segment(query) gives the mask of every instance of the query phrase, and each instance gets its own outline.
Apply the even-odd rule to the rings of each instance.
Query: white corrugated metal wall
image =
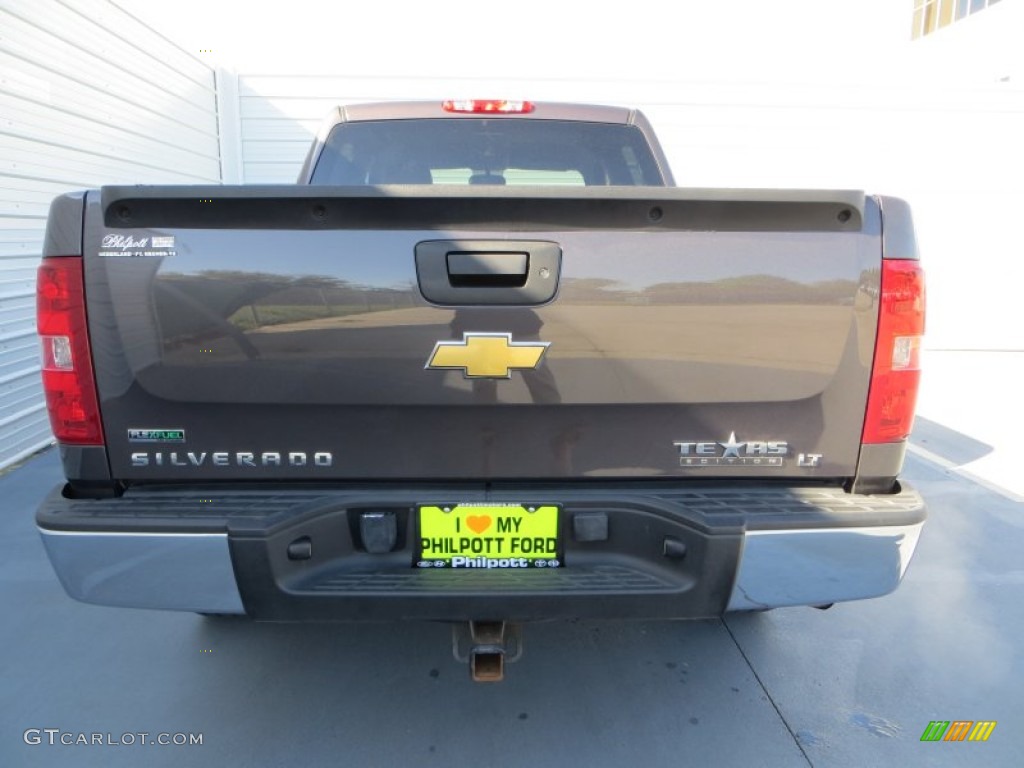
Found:
[[[778,83],[632,79],[565,79],[525,80],[310,76],[259,76],[239,75],[242,180],[249,183],[292,182],[320,121],[335,105],[385,99],[465,97],[484,94],[550,100],[619,104],[641,108],[655,125],[680,185],[728,187],[847,187],[906,197],[913,205],[929,277],[929,326],[926,344],[931,349],[1024,349],[1017,313],[1017,263],[1023,244],[1016,213],[1024,207],[1024,160],[1019,137],[1024,135],[1024,93],[1017,84],[996,82],[954,86],[939,78],[887,83],[882,76],[859,82]],[[984,298],[984,311],[963,311],[965,295]],[[995,269],[1012,279],[993,279]]]
[[[50,442],[51,437],[39,382],[38,348],[34,330],[35,272],[40,256],[46,215],[51,199],[62,192],[113,183],[217,183],[221,178],[214,76],[209,67],[108,0],[0,0],[0,469]]]

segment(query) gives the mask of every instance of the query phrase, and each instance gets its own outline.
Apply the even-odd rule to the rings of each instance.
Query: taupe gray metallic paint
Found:
[[[862,204],[867,218],[866,231],[882,229],[870,222],[880,220],[878,208],[872,202],[876,199],[885,206],[886,213],[882,244],[886,256],[917,256],[917,251],[909,209],[904,202],[895,198],[869,198]],[[73,255],[82,251],[81,234],[84,192],[58,197],[52,205],[45,250],[46,256]],[[879,446],[864,446],[861,453],[858,486],[866,490],[879,490],[896,476],[902,463],[903,447]],[[109,471],[105,470],[106,452],[104,448],[62,446],[68,476],[73,482],[84,483],[94,480],[101,482],[109,478]],[[156,332],[144,311],[137,319],[141,323],[131,332],[135,335],[142,334],[143,346],[153,347]],[[124,192],[161,198],[168,194],[167,188],[152,190],[145,188],[120,188],[116,191],[105,190],[111,200],[118,200]],[[738,197],[726,191],[676,190],[677,194],[706,199]],[[114,368],[121,371],[119,384],[113,383],[112,391],[119,391],[129,386],[133,378],[123,363]],[[509,191],[478,187],[472,191],[477,199],[500,196]],[[109,344],[97,344],[94,338],[94,355],[118,355]],[[642,199],[649,190],[615,190],[624,193],[626,199]],[[109,385],[117,376],[100,364],[99,369]],[[148,274],[139,286],[144,293],[154,278]],[[800,200],[801,193],[788,191],[779,197]],[[773,193],[766,191],[755,198],[772,199]],[[842,204],[856,204],[856,199],[846,198]],[[409,194],[410,189],[394,188],[401,193]],[[294,188],[292,195],[301,195],[302,191]],[[676,434],[672,439],[689,439]],[[717,439],[716,435],[708,434],[707,439]],[[500,427],[500,421],[491,425]]]
[[[178,229],[171,211],[165,228],[117,228],[119,234],[175,236],[176,256],[160,257],[98,257],[99,241],[107,231],[97,196],[91,195],[84,237],[92,340],[112,474],[123,480],[167,479],[168,466],[131,467],[128,428],[185,428],[189,442],[164,451],[330,451],[332,468],[174,467],[182,480],[285,478],[299,479],[530,478],[615,476],[765,477],[764,467],[682,468],[673,441],[773,440],[789,442],[786,467],[771,470],[772,477],[850,477],[855,473],[877,314],[880,219],[874,200],[866,198],[857,231],[801,229],[796,219],[813,222],[815,214],[793,193],[792,232],[754,230],[762,218],[723,194],[712,214],[729,231],[707,232],[678,220],[649,229],[588,231],[578,210],[566,214],[580,228],[540,230],[530,237],[558,243],[564,253],[559,291],[552,303],[539,307],[434,307],[421,296],[413,263],[416,244],[438,238],[438,230],[336,228],[269,230]],[[455,374],[422,370],[434,343],[468,332],[502,332],[551,342],[542,382],[517,373],[508,384],[472,387]],[[507,224],[512,218],[494,194],[465,194],[485,219]],[[632,203],[615,188],[597,198],[614,222]],[[643,190],[667,210],[686,205],[687,190]],[[796,467],[797,453],[822,453],[820,468]],[[850,206],[853,195],[821,193],[817,198]],[[291,322],[256,317],[267,312],[292,313]],[[253,198],[280,199],[280,189],[271,187]],[[168,194],[160,188],[142,191],[155,202]],[[448,239],[467,238],[461,229],[441,230]],[[125,192],[104,190],[113,208]],[[377,198],[382,217],[391,198]],[[508,238],[503,228],[486,239]]]

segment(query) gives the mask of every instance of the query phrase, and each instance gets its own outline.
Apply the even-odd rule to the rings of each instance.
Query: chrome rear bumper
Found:
[[[218,613],[244,613],[229,550],[227,533],[155,533],[71,532],[40,529],[45,547],[58,577],[69,596],[82,602],[113,606]]]
[[[54,569],[70,597],[102,605],[216,613],[242,613],[273,620],[505,619],[519,621],[547,618],[692,618],[795,605],[817,605],[881,596],[898,587],[915,549],[926,514],[921,496],[908,487],[887,495],[856,495],[826,486],[609,486],[605,487],[512,488],[491,490],[492,500],[546,503],[557,498],[562,506],[565,567],[550,571],[430,572],[412,567],[417,530],[415,507],[423,498],[468,498],[467,490],[407,489],[335,490],[303,489],[196,491],[170,489],[136,490],[118,498],[94,500],[67,498],[56,488],[37,512],[37,523]],[[383,508],[394,510],[400,535],[392,551],[375,555],[360,542],[360,514]],[[597,536],[576,524],[579,518],[601,518]],[[291,556],[290,544],[308,542],[306,555]]]
[[[113,606],[218,613],[244,613],[228,547],[227,534],[171,534],[66,532],[41,530],[44,545],[60,581],[70,596],[84,602]],[[880,596],[896,590],[913,555],[924,523],[907,526],[831,529],[752,531],[745,534],[738,572],[727,607],[728,611],[753,610],[800,605],[818,605]]]
[[[897,588],[915,550],[923,525],[919,523],[914,525],[831,529],[750,531],[745,534],[739,569],[727,610],[752,610],[799,605],[820,605],[885,595]]]

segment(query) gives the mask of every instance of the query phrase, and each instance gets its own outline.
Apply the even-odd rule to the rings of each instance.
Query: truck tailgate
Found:
[[[874,345],[881,252],[877,205],[856,192],[743,192],[606,188],[597,190],[260,187],[125,187],[89,193],[83,244],[90,333],[111,473],[118,480],[485,480],[607,477],[850,477],[856,468]],[[532,280],[551,287],[551,298],[515,293],[523,263]],[[451,291],[431,294],[428,259],[446,265]],[[512,266],[496,276],[488,259]]]

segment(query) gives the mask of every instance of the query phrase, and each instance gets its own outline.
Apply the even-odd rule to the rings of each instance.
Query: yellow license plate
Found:
[[[549,568],[562,566],[559,520],[559,507],[555,505],[480,504],[454,504],[450,505],[423,505],[419,507],[419,534],[416,563],[420,568],[483,569],[526,568]]]

